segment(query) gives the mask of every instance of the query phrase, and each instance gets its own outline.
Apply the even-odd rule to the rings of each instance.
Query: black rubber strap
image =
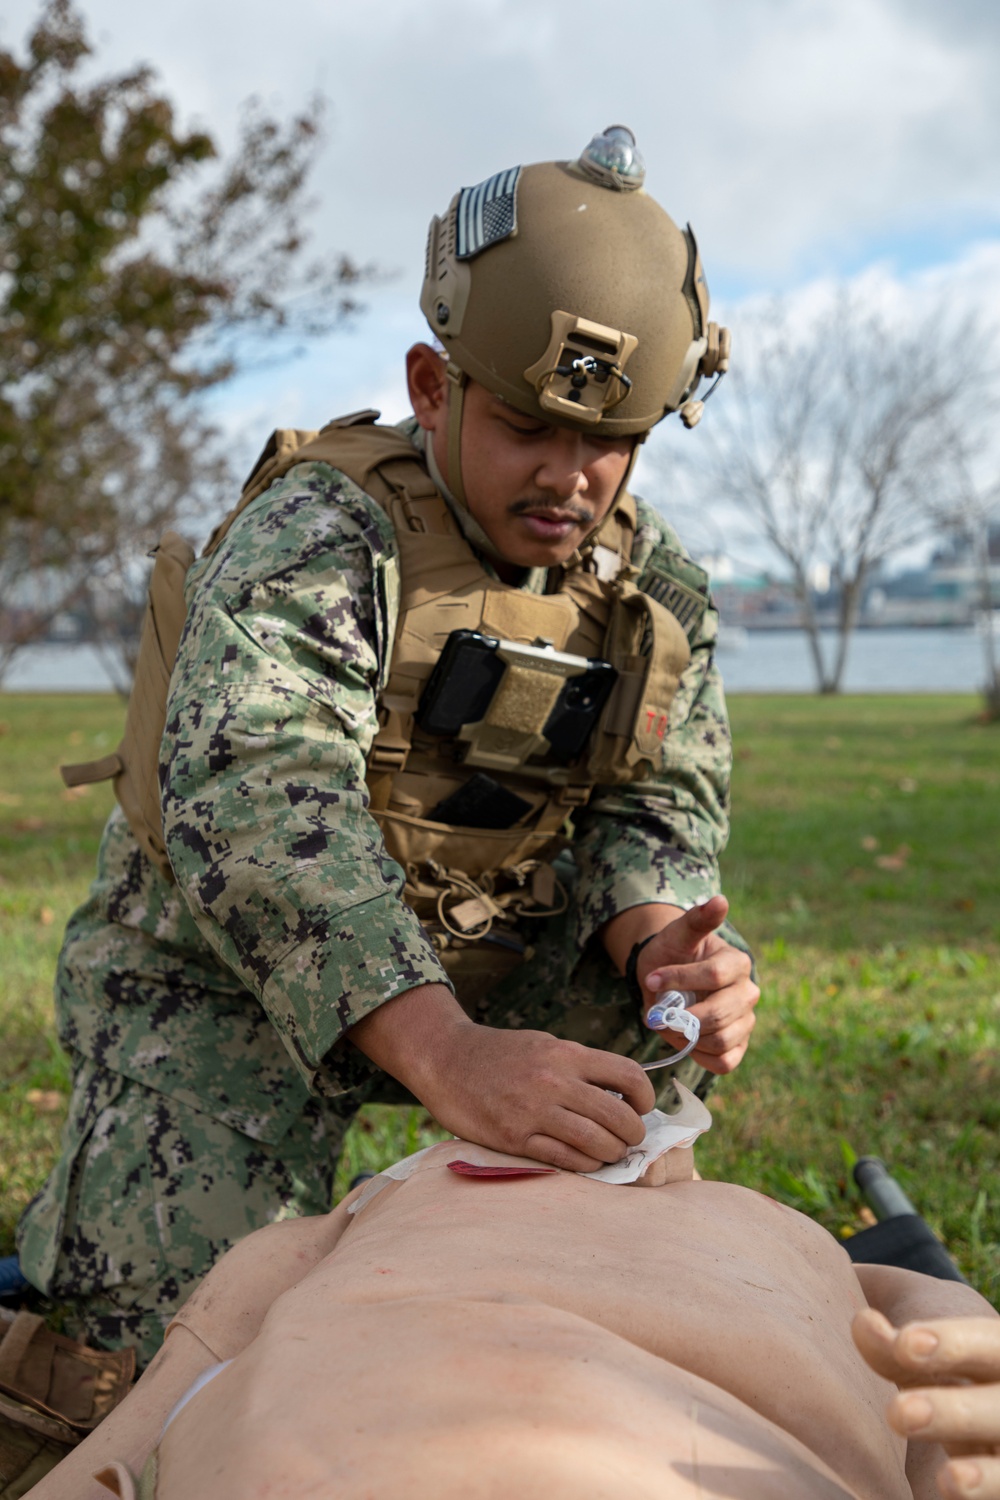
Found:
[[[634,944],[629,954],[626,964],[624,978],[630,996],[641,1009],[644,1003],[644,996],[637,974],[637,964],[639,955],[646,945],[659,934],[655,932],[644,939]]]

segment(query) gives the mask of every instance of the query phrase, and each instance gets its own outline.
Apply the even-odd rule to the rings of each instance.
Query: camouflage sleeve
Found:
[[[639,587],[647,588],[650,579],[669,580],[673,592],[665,599],[687,626],[692,660],[681,678],[663,745],[661,765],[654,778],[624,787],[597,788],[584,812],[575,817],[574,855],[580,874],[576,897],[577,937],[581,951],[605,922],[634,905],[664,901],[687,909],[720,890],[718,859],[727,841],[732,746],[722,683],[714,658],[719,618],[708,597],[706,575],[686,556],[674,532],[650,508],[639,501],[640,525],[633,559],[639,568]]]
[[[414,913],[402,902],[403,872],[386,854],[379,829],[367,810],[365,759],[377,726],[374,704],[387,672],[398,604],[396,548],[391,525],[368,495],[327,464],[301,464],[245,510],[215,553],[195,565],[189,580],[187,621],[171,683],[160,768],[165,834],[178,885],[208,943],[261,1003],[310,1087],[332,1095],[369,1077],[371,1065],[342,1039],[354,1022],[390,998],[419,985],[448,980]]]

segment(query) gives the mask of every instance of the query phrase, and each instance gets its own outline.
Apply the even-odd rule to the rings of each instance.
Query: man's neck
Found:
[[[547,570],[540,568],[525,568],[508,562],[497,555],[482,528],[466,508],[458,504],[450,492],[433,457],[433,452],[426,433],[413,416],[396,425],[408,437],[427,464],[430,475],[449,508],[465,539],[490,571],[503,583],[539,594],[546,593]]]

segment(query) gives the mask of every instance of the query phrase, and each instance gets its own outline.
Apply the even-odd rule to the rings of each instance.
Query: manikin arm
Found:
[[[1000,1500],[1000,1317],[971,1288],[888,1267],[855,1267],[871,1306],[856,1316],[852,1331],[859,1350],[878,1373],[902,1388],[886,1411],[890,1427],[908,1439],[907,1474],[915,1500]]]
[[[202,1371],[237,1354],[252,1342],[271,1304],[329,1254],[350,1223],[347,1208],[360,1191],[358,1187],[328,1216],[293,1219],[263,1227],[234,1246],[206,1277],[173,1322],[164,1345],[124,1401],[31,1492],[32,1500],[108,1500],[108,1490],[91,1477],[103,1467],[118,1460],[137,1476],[160,1437],[169,1413]]]

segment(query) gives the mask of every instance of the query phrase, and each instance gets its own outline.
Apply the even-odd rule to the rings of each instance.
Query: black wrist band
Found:
[[[644,939],[634,944],[630,952],[626,963],[624,977],[630,996],[641,1009],[644,1003],[644,997],[637,973],[637,963],[639,955],[645,946],[658,934],[654,932]]]

